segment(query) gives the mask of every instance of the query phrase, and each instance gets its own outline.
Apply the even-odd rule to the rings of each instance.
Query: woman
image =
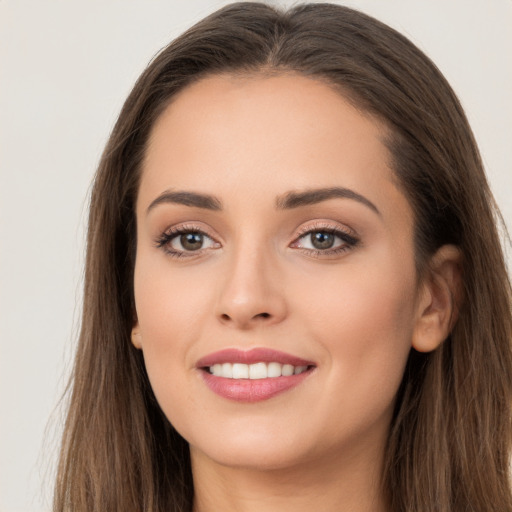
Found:
[[[347,8],[325,4],[299,6],[285,13],[258,3],[233,4],[206,18],[164,49],[141,76],[125,104],[100,163],[91,199],[83,318],[55,499],[55,510],[115,510],[176,511],[308,509],[374,511],[459,511],[512,510],[509,480],[512,316],[509,285],[495,223],[497,212],[468,123],[456,97],[435,66],[405,38],[374,19]]]

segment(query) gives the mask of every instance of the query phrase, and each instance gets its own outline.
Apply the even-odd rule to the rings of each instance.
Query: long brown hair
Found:
[[[473,135],[457,98],[435,65],[405,37],[373,18],[348,8],[329,4],[302,5],[285,12],[260,3],[238,3],[225,7],[204,19],[164,49],[145,70],[126,101],[100,162],[91,196],[81,334],[70,389],[70,405],[64,434],[54,504],[55,512],[191,511],[193,488],[188,446],[161,412],[149,384],[141,353],[130,344],[130,333],[134,319],[133,278],[135,246],[135,204],[143,155],[152,126],[176,93],[204,76],[219,73],[297,72],[335,86],[361,110],[373,114],[387,125],[391,135],[386,141],[392,155],[397,181],[414,208],[417,275],[427,274],[429,257],[443,244],[457,244],[463,256],[463,296],[451,336],[434,353],[411,352],[398,396],[388,442],[383,483],[393,512],[457,512],[512,511],[509,471],[511,441],[512,349],[511,289],[496,227],[499,218]]]

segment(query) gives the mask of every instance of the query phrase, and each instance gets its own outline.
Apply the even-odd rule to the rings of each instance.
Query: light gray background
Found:
[[[126,95],[149,59],[164,45],[196,21],[227,2],[207,0],[168,1],[144,0],[0,0],[0,423],[0,512],[49,511],[53,472],[62,412],[53,412],[69,371],[79,318],[85,222],[88,187],[103,146]],[[512,227],[512,64],[512,0],[356,0],[339,3],[355,6],[383,20],[407,35],[439,65],[462,100],[479,142],[491,183],[508,225]]]

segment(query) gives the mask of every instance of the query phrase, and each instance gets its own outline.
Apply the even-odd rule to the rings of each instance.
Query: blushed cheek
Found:
[[[135,273],[135,299],[138,319],[142,330],[148,339],[163,339],[163,343],[175,340],[188,339],[199,324],[198,320],[203,309],[202,304],[208,300],[207,288],[203,282],[193,277],[184,279],[180,274],[173,273],[168,262],[163,258],[158,258],[157,261],[141,258],[140,264]]]
[[[142,349],[146,370],[155,396],[162,409],[168,418],[173,411],[180,410],[185,407],[188,399],[186,391],[181,384],[186,374],[185,358],[187,345],[197,336],[195,330],[197,325],[191,317],[191,311],[192,298],[188,295],[181,296],[174,287],[170,287],[167,281],[163,279],[150,279],[147,273],[140,272],[136,277],[136,303],[139,325],[142,338]]]
[[[323,297],[313,296],[304,309],[304,313],[315,320],[311,326],[314,330],[313,335],[325,348],[332,359],[332,364],[339,367],[340,372],[352,375],[358,374],[357,379],[372,379],[386,375],[396,382],[401,380],[401,373],[410,348],[414,315],[414,282],[401,279],[388,270],[388,272],[358,272],[355,278],[346,278],[324,289]]]

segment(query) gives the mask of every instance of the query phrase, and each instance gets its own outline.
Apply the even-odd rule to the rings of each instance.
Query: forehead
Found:
[[[356,107],[357,101],[353,100],[353,95],[320,79],[308,77],[292,72],[277,74],[256,73],[239,75],[225,74],[207,76],[186,87],[173,97],[170,103],[155,124],[150,139],[150,145],[157,140],[164,124],[169,136],[172,124],[180,132],[189,127],[196,129],[207,123],[216,124],[220,128],[237,121],[243,124],[244,132],[251,134],[251,128],[265,126],[273,126],[276,130],[281,127],[290,132],[293,124],[298,129],[311,128],[314,121],[323,124],[319,127],[340,129],[339,121],[345,120],[347,124],[373,132],[372,135],[382,139],[388,132],[384,123],[364,110]],[[277,142],[286,142],[280,138]],[[296,124],[301,121],[307,124]]]
[[[292,73],[274,76],[244,76],[218,75],[205,78],[187,87],[176,96],[157,121],[151,134],[142,171],[141,194],[149,201],[164,190],[176,187],[210,193],[222,186],[224,192],[234,188],[239,195],[248,189],[253,195],[266,190],[272,194],[313,187],[342,186],[367,192],[377,200],[385,191],[381,183],[384,179],[388,184],[394,181],[389,151],[383,141],[388,132],[384,125],[373,117],[359,110],[337,90],[323,82]]]

